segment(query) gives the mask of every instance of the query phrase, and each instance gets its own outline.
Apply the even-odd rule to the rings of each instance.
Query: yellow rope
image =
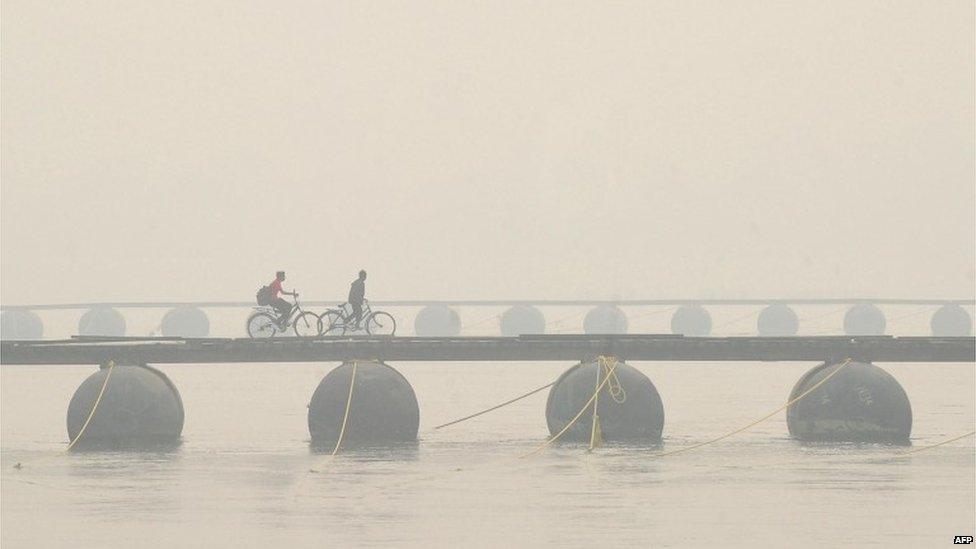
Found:
[[[603,368],[606,373],[606,375],[610,377],[610,381],[607,388],[611,396],[615,402],[622,404],[626,402],[626,393],[616,374],[609,371],[608,365],[604,362]]]
[[[65,452],[69,451],[81,440],[94,416],[97,409],[106,390],[107,386],[115,365],[115,361],[110,361],[108,371],[95,401],[90,412],[85,421],[81,429],[74,439],[70,443],[66,449]]]
[[[761,310],[755,310],[740,316],[738,316],[724,322],[718,324],[712,327],[712,333],[721,333],[717,331],[720,329],[739,322],[750,318],[758,316],[761,312]]]
[[[598,398],[600,390],[602,377],[604,369],[604,365],[602,362],[597,365],[596,372],[595,390],[593,402],[593,409],[591,427],[591,434],[589,447],[589,451],[592,451],[598,444],[602,445],[602,435],[598,439],[599,420],[598,413]]]
[[[472,328],[478,327],[488,323],[489,322],[500,319],[502,315],[493,315],[495,316],[488,317],[478,321],[471,324],[462,326],[459,333],[469,333],[469,330]]]
[[[569,423],[558,433],[554,436],[548,439],[536,448],[529,452],[518,457],[521,458],[528,457],[537,453],[549,446],[557,440],[576,423],[583,414],[590,406],[596,398],[597,395],[608,382],[610,378],[609,374],[598,387],[594,394],[586,403]],[[598,358],[600,364],[605,364],[607,360],[613,360],[613,364],[609,371],[612,373],[618,364],[616,357],[604,357],[602,356]]]
[[[767,420],[802,399],[825,383],[849,364],[853,361],[849,357],[837,368],[823,379],[796,397],[774,411],[747,425],[718,437],[704,442],[670,451],[651,455],[650,458],[659,458],[689,451],[720,441],[742,432],[762,422]]]
[[[972,431],[962,435],[955,437],[949,439],[932,445],[926,446],[909,451],[901,453],[898,457],[906,456],[935,448],[961,439],[975,435],[976,435],[976,431]]]
[[[354,360],[353,365],[352,372],[344,415],[336,445],[330,456],[335,456],[337,453],[343,440],[349,414],[357,370],[358,362]]]
[[[436,430],[456,424],[479,416],[503,407],[518,401],[553,386],[556,382],[552,382],[534,390],[505,402],[492,407],[459,419],[443,424],[439,425],[433,428]]]
[[[886,317],[886,323],[890,325],[891,323],[900,321],[907,318],[916,317],[926,313],[933,313],[938,310],[938,308],[928,307],[926,308],[922,308],[906,314],[894,317]]]
[[[824,318],[833,315],[846,310],[850,307],[846,305],[845,306],[823,313],[817,315],[798,318],[798,321],[802,323],[806,323],[812,320],[816,320]]]
[[[649,312],[638,315],[630,316],[627,318],[631,321],[638,319],[644,318],[650,316],[663,313],[671,312],[677,309],[679,307],[667,307],[660,309],[653,310]]]
[[[575,314],[569,315],[553,321],[546,321],[547,332],[554,333],[554,330],[550,330],[550,328],[554,328],[565,322],[570,320],[574,320],[582,316],[587,311],[583,311]]]

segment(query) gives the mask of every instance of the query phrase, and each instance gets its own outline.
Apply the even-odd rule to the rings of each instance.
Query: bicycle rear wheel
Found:
[[[334,310],[328,310],[320,316],[321,330],[320,335],[331,336],[340,336],[345,334],[346,328],[344,317],[341,312]]]
[[[374,335],[395,335],[396,323],[394,317],[388,313],[384,312],[375,312],[368,317],[365,323],[367,333]]]
[[[318,336],[321,332],[321,321],[317,315],[309,311],[305,311],[296,318],[293,323],[293,329],[297,337],[313,337]]]
[[[276,324],[276,320],[271,314],[265,313],[256,313],[249,317],[247,323],[247,331],[250,338],[267,338],[274,337],[279,331]]]

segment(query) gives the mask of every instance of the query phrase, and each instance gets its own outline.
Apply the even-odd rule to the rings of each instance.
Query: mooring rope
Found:
[[[654,315],[675,311],[679,307],[665,307],[667,308],[656,309],[649,312],[643,313],[638,315],[628,316],[629,321],[645,318]]]
[[[803,322],[805,323],[811,320],[817,320],[825,318],[847,310],[850,307],[845,305],[845,306],[822,313],[816,315],[797,318],[799,322]]]
[[[919,316],[923,314],[929,313],[933,313],[939,309],[937,308],[927,307],[923,308],[915,309],[908,313],[894,317],[886,318],[886,323],[889,325],[900,321],[905,319]]]
[[[97,410],[108,385],[109,380],[116,365],[114,361],[110,361],[107,374],[103,382],[99,392],[90,412],[87,417],[81,429],[74,439],[70,443],[66,449],[65,452],[69,451],[81,440]]]
[[[350,412],[358,364],[358,360],[352,360],[353,365],[347,398],[339,434],[337,438],[336,444],[328,458],[334,458],[337,454],[343,442],[348,419]],[[313,467],[308,470],[308,473],[319,473],[322,471],[319,468]],[[295,487],[296,491],[301,484],[301,481]]]
[[[616,374],[611,371],[606,362],[602,366],[607,376],[611,379],[608,383],[608,390],[611,396],[616,403],[621,404],[625,403],[627,399],[627,394]]]
[[[358,361],[354,360],[348,394],[343,418],[338,438],[335,446],[330,456],[335,456],[338,452],[344,437],[350,410],[358,364]]]
[[[553,386],[556,382],[554,381],[521,395],[499,404],[472,414],[434,427],[433,429],[437,430],[463,422],[472,419],[514,403]],[[615,402],[622,403],[626,401],[626,392],[623,388],[615,372],[611,377],[608,383],[608,389]],[[605,363],[603,366],[604,371],[609,371],[609,366]]]
[[[469,333],[470,329],[477,327],[482,326],[492,321],[500,319],[502,315],[495,315],[493,316],[487,317],[473,323],[467,325],[463,325],[459,331],[463,334],[465,333]]]
[[[769,419],[804,398],[825,383],[852,362],[852,358],[848,358],[835,369],[821,380],[799,395],[782,406],[759,419],[745,426],[732,431],[710,440],[696,444],[690,446],[648,456],[651,458],[660,458],[686,452],[712,444],[742,432]]]
[[[598,411],[599,394],[604,370],[602,362],[596,368],[595,394],[594,392],[590,440],[588,451],[592,451],[597,446],[603,446],[602,433],[600,430]]]
[[[115,365],[115,361],[109,361],[108,372],[103,382],[98,395],[82,427],[74,438],[69,444],[65,450],[41,456],[27,462],[26,465],[33,465],[46,460],[56,458],[62,456],[70,451],[83,437],[100,404],[102,398],[107,388],[109,379]],[[13,469],[23,469],[26,463],[18,462],[13,465]],[[43,485],[38,483],[31,483],[34,484]]]
[[[568,315],[552,321],[548,321],[545,323],[548,333],[558,333],[564,329],[560,325],[571,320],[574,320],[584,315],[586,311],[582,311],[574,314]]]
[[[571,421],[558,433],[548,439],[531,451],[518,457],[523,458],[536,454],[552,444],[556,441],[575,424],[595,400],[598,394],[609,381],[612,373],[619,363],[615,357],[605,357],[601,356],[597,358],[600,365],[604,364],[609,360],[614,360],[607,375],[590,398]]]
[[[897,457],[907,456],[932,449],[970,436],[976,435],[976,431],[972,431],[961,435],[957,436],[938,443],[922,447],[901,453]]]
[[[479,416],[498,409],[513,403],[551,387],[556,383],[551,381],[550,383],[517,397],[500,404],[456,420],[434,427],[434,430],[436,430],[456,424]]]
[[[731,319],[727,320],[712,327],[712,333],[721,333],[717,330],[757,316],[761,313],[760,309],[755,311],[751,311],[747,313],[740,316],[737,316]]]

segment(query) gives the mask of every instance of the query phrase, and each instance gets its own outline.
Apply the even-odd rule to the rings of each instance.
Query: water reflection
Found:
[[[134,454],[165,454],[179,451],[183,444],[183,438],[173,440],[142,440],[138,439],[121,441],[115,440],[83,439],[69,449],[71,453],[113,453],[126,452]]]
[[[410,461],[418,459],[420,452],[420,441],[409,441],[407,442],[381,443],[370,443],[344,442],[337,453],[344,458],[360,462]],[[335,443],[313,443],[309,443],[310,454],[318,456],[330,456],[335,448]]]

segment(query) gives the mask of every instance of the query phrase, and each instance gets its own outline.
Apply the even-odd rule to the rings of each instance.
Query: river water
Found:
[[[169,547],[355,546],[388,543],[404,546],[656,545],[661,546],[943,546],[956,535],[972,535],[976,510],[974,447],[972,437],[907,458],[891,459],[904,449],[879,445],[803,445],[789,438],[782,414],[740,435],[696,451],[660,459],[650,458],[655,449],[608,446],[589,454],[582,446],[560,446],[531,458],[517,459],[547,436],[544,415],[545,393],[448,429],[432,431],[433,426],[502,401],[551,381],[570,364],[542,363],[394,363],[413,384],[421,406],[421,435],[417,447],[378,451],[352,450],[331,458],[309,451],[305,406],[319,380],[334,364],[162,365],[183,395],[187,416],[182,447],[169,453],[65,453],[65,410],[75,388],[95,368],[6,366],[1,371],[2,547],[130,546]],[[811,364],[775,363],[635,363],[661,390],[666,412],[664,449],[672,449],[708,439],[750,422],[781,405],[795,381]],[[974,425],[973,364],[894,364],[884,366],[905,386],[915,413],[913,444],[917,447],[970,431]]]
[[[659,459],[651,457],[661,449],[608,446],[587,454],[585,446],[559,445],[531,458],[517,458],[547,438],[544,392],[487,415],[435,432],[432,427],[493,405],[553,381],[571,363],[391,363],[413,384],[421,409],[420,442],[411,448],[342,451],[335,459],[309,451],[306,406],[318,382],[336,364],[158,365],[180,389],[186,412],[182,446],[167,453],[63,453],[66,443],[65,413],[74,390],[96,368],[89,366],[2,366],[0,375],[0,541],[3,547],[290,547],[391,545],[437,547],[464,545],[478,547],[556,545],[564,547],[627,546],[933,547],[951,545],[953,536],[974,534],[976,510],[976,460],[972,437],[908,457],[896,457],[904,448],[875,445],[804,445],[789,438],[783,413],[735,437],[690,452]],[[744,425],[783,405],[794,383],[813,363],[680,363],[630,362],[655,382],[665,404],[664,450],[704,441]],[[913,445],[920,448],[972,430],[976,419],[974,364],[880,364],[904,386],[914,409]],[[54,338],[72,333],[78,314],[62,314],[62,320],[45,318],[45,333]],[[220,335],[241,332],[240,311],[230,311],[212,327]],[[149,334],[157,320],[127,314],[131,334]],[[918,316],[902,330],[924,334],[926,317]],[[638,324],[632,331],[660,333],[666,326]],[[474,319],[485,335],[498,328]],[[668,315],[645,317],[663,325]]]

